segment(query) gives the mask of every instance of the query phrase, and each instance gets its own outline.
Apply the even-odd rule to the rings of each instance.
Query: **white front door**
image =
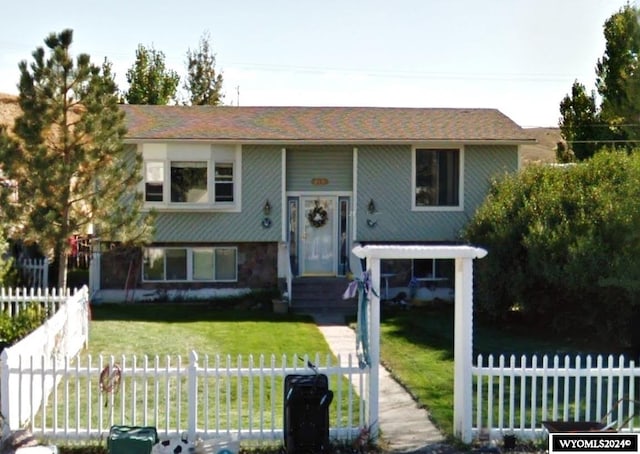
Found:
[[[300,224],[303,228],[300,234],[301,275],[336,275],[337,265],[337,257],[336,232],[337,224],[336,215],[337,197],[301,197]]]

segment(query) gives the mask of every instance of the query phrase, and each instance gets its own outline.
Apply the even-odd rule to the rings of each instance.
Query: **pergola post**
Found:
[[[379,377],[380,355],[380,266],[380,259],[375,257],[367,260],[367,270],[370,271],[372,289],[370,303],[368,307],[368,322],[370,370],[368,384],[368,422],[372,439],[377,439],[379,428]]]
[[[369,341],[370,369],[368,388],[368,420],[372,436],[377,437],[379,428],[378,418],[379,392],[380,341],[380,259],[455,259],[454,340],[454,434],[466,443],[472,442],[472,351],[473,329],[473,260],[485,257],[487,250],[464,245],[455,246],[437,245],[432,246],[422,245],[366,245],[353,248],[354,255],[361,259],[366,259],[372,286],[377,294],[370,294],[370,303],[367,308]]]
[[[454,434],[466,443],[470,443],[472,439],[471,427],[472,423],[472,406],[468,404],[472,401],[472,370],[473,310],[473,266],[471,258],[458,258],[455,261],[454,330]]]

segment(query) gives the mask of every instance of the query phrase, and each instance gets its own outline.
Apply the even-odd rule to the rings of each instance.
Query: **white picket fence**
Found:
[[[59,304],[56,312],[34,331],[12,346],[3,350],[0,356],[0,407],[3,415],[13,428],[24,426],[34,408],[32,403],[44,400],[55,387],[54,380],[57,376],[34,372],[31,366],[32,358],[48,358],[47,365],[54,371],[67,362],[66,358],[76,355],[87,344],[89,332],[89,311],[88,288],[85,286]],[[22,304],[25,300],[49,304],[56,304],[60,301],[52,297],[44,297],[39,301],[30,296],[27,298],[22,295],[15,300],[4,301],[15,310],[20,310]],[[57,294],[68,294],[64,291]]]
[[[59,289],[37,288],[19,288],[15,289],[11,288],[0,288],[0,311],[8,315],[13,318],[31,305],[36,303],[40,304],[41,308],[45,309],[47,314],[53,315],[57,312],[61,304],[68,300],[77,290],[66,289],[60,290]]]
[[[596,356],[533,357],[499,356],[496,361],[492,355],[486,358],[479,354],[476,364],[472,369],[474,392],[473,412],[474,416],[472,431],[475,437],[482,435],[499,440],[507,432],[523,438],[540,438],[546,436],[543,422],[560,421],[564,422],[577,421],[599,422],[620,431],[632,431],[640,426],[640,386],[638,382],[640,370],[633,361],[627,361],[624,356]]]
[[[35,288],[48,289],[48,282],[49,260],[45,258],[41,259],[21,259],[17,261],[17,267],[20,271],[23,282],[25,286]]]
[[[314,375],[314,371],[307,366],[309,357],[263,356],[234,357],[215,355],[201,355],[192,351],[185,362],[181,356],[170,357],[100,356],[95,360],[90,356],[67,357],[61,366],[47,356],[29,357],[23,356],[4,372],[11,376],[30,377],[19,382],[12,392],[21,395],[29,405],[21,405],[19,419],[28,421],[28,426],[35,435],[52,440],[61,439],[70,440],[105,439],[112,425],[132,425],[155,426],[161,438],[172,438],[187,432],[190,440],[198,437],[205,439],[230,437],[240,441],[281,442],[283,438],[284,378],[290,374]],[[368,371],[357,366],[357,359],[347,358],[346,364],[317,356],[312,359],[318,373],[328,375],[330,389],[334,394],[329,410],[331,439],[353,440],[363,427],[367,427],[365,405],[359,396],[364,396],[364,386]],[[50,393],[40,393],[37,387],[56,382]]]

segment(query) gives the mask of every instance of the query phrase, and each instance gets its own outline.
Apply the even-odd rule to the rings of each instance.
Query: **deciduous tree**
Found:
[[[125,75],[129,84],[129,89],[124,94],[125,101],[130,104],[161,105],[165,105],[176,99],[176,93],[180,78],[177,72],[166,67],[165,60],[165,54],[161,51],[157,50],[152,47],[148,49],[144,46],[140,44],[136,51],[136,58],[135,62]]]
[[[187,74],[184,88],[187,92],[189,99],[189,103],[193,105],[220,105],[224,96],[222,92],[223,77],[221,73],[217,72],[215,67],[216,63],[216,57],[212,52],[210,46],[210,35],[206,32],[201,38],[197,49],[193,51],[190,48],[187,52]]]
[[[588,95],[584,86],[576,80],[572,87],[571,94],[565,96],[560,105],[560,109],[561,117],[559,125],[562,137],[566,140],[573,152],[574,157],[578,160],[583,160],[592,156],[595,152],[598,146],[597,139],[600,134],[599,128],[602,129],[599,123],[599,115],[596,107],[595,94]]]
[[[601,108],[602,119],[611,126],[612,130],[623,138],[630,125],[633,121],[632,116],[640,111],[640,98],[633,96],[631,86],[639,77],[640,35],[640,10],[628,4],[606,20],[603,28],[606,45],[603,57],[598,60],[596,67],[596,87],[602,99]]]
[[[577,159],[590,158],[597,149],[584,141],[598,141],[598,148],[604,144],[631,149],[637,145],[640,135],[640,8],[627,4],[609,18],[604,25],[604,35],[606,42],[605,54],[596,63],[596,86],[601,105],[597,106],[594,94],[587,95],[584,86],[576,81],[572,87],[572,92],[562,100],[560,106],[561,114],[560,125],[563,136],[574,152]]]
[[[66,287],[66,259],[72,234],[83,234],[90,228],[103,238],[126,242],[144,241],[151,232],[150,218],[141,211],[142,199],[136,189],[141,177],[141,158],[134,152],[123,147],[124,115],[118,104],[118,89],[107,60],[100,66],[93,65],[88,54],[79,54],[74,60],[70,52],[74,32],[68,29],[58,33],[52,33],[45,40],[46,49],[39,46],[32,54],[33,60],[30,64],[25,61],[20,62],[19,102],[22,112],[11,131],[0,131],[0,159],[6,177],[18,184],[18,201],[10,204],[6,190],[2,192],[2,214],[12,226],[14,235],[25,241],[38,243],[44,251],[56,258],[59,264],[58,286]]]

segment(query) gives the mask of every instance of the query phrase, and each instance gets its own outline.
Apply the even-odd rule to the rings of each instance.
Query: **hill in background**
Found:
[[[525,131],[536,139],[537,143],[530,145],[522,145],[520,153],[521,167],[537,163],[551,163],[556,162],[556,151],[557,143],[562,141],[562,139],[559,128],[530,128]]]
[[[18,100],[17,96],[0,93],[0,125],[5,126],[12,128],[14,120],[20,113],[20,109],[18,104]]]

